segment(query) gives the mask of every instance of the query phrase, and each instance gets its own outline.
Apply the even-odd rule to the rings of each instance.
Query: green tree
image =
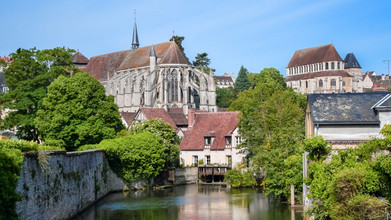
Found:
[[[43,100],[41,108],[37,112],[37,116],[35,120],[35,125],[41,134],[41,138],[46,141],[55,141],[65,146],[67,150],[72,150],[81,145],[98,143],[104,139],[114,138],[118,132],[124,128],[121,122],[118,108],[114,103],[113,96],[106,96],[103,86],[91,76],[84,72],[80,72],[70,77],[60,76],[49,86],[47,95]]]
[[[174,35],[176,36],[172,36],[169,41],[174,41],[176,43],[183,53],[184,53],[184,49],[182,45],[182,43],[185,38],[186,37],[182,36]]]
[[[247,69],[242,66],[241,67],[235,82],[234,84],[234,88],[239,92],[243,92],[245,90],[249,89],[251,85],[247,77],[248,71]]]
[[[267,193],[271,193],[278,197],[287,198],[290,193],[289,188],[290,184],[295,184],[296,195],[301,192],[301,185],[302,179],[299,174],[299,179],[294,178],[294,173],[301,172],[300,165],[301,152],[300,143],[304,136],[304,111],[306,104],[306,100],[305,96],[298,94],[287,88],[282,76],[279,71],[273,68],[266,68],[260,72],[255,89],[246,90],[238,94],[238,98],[233,102],[228,110],[236,110],[241,111],[239,127],[241,135],[245,141],[239,146],[248,153],[248,157],[253,161],[252,166],[254,170],[264,177],[263,184]]]
[[[100,143],[96,145],[85,145],[77,150],[100,149],[104,149],[110,166],[117,175],[123,178],[128,184],[135,180],[152,178],[158,175],[163,169],[165,165],[163,144],[161,139],[155,135],[149,132],[137,133],[139,134],[129,135],[108,140],[104,140]]]
[[[166,123],[161,119],[153,119],[138,123],[133,126],[132,127],[129,132],[131,134],[137,134],[145,132],[149,132],[157,136],[161,141],[164,154],[164,159],[166,162],[166,168],[171,168],[179,166],[179,153],[180,153],[179,149],[180,139],[176,133],[175,129],[170,125]]]
[[[211,61],[210,60],[208,57],[208,53],[204,52],[205,53],[197,53],[197,56],[195,57],[195,61],[193,61],[193,64],[197,69],[202,70],[203,68],[204,72],[209,73],[211,69],[214,73],[215,71],[216,70],[209,67]]]
[[[233,87],[226,88],[222,88],[216,87],[216,102],[218,107],[221,108],[228,108],[231,104],[236,98],[236,92]]]
[[[23,139],[30,140],[39,141],[39,133],[34,124],[35,116],[42,103],[42,99],[46,96],[47,86],[56,78],[61,75],[67,76],[71,73],[79,70],[72,64],[72,49],[58,48],[43,50],[37,50],[34,48],[29,50],[23,49],[19,49],[14,53],[10,54],[12,62],[4,72],[6,81],[9,88],[9,93],[1,93],[0,100],[3,109],[9,109],[11,110],[1,123],[2,129],[9,129],[16,128],[18,137]]]

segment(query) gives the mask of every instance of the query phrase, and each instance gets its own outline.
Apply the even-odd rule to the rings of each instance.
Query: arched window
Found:
[[[319,65],[319,69],[320,71],[323,70],[323,64],[321,62]]]
[[[326,62],[325,65],[325,69],[328,70],[328,62]]]
[[[342,81],[342,86],[345,86],[345,81]]]
[[[334,87],[336,86],[336,80],[335,79],[331,79],[330,84],[333,88]]]
[[[305,85],[306,83],[306,88],[308,88],[308,81],[306,81],[306,82]]]
[[[340,62],[338,62],[337,65],[337,69],[340,69]]]
[[[313,70],[313,65],[310,65],[310,72],[314,71]]]
[[[318,83],[319,85],[319,87],[323,87],[323,80],[321,78]]]
[[[331,69],[334,69],[335,67],[335,66],[334,62],[331,62]]]
[[[168,89],[169,90],[168,92],[169,102],[177,102],[178,100],[178,78],[177,73],[178,72],[174,71],[168,76],[168,84],[169,82]]]

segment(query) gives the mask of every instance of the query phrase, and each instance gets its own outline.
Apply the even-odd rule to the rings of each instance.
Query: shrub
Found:
[[[254,176],[253,177],[253,172],[249,170],[247,171],[243,171],[236,169],[232,169],[227,171],[224,178],[228,181],[233,188],[246,187],[253,187],[257,186],[257,182]]]

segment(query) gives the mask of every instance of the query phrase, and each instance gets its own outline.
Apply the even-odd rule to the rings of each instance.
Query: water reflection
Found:
[[[237,219],[263,219],[267,220],[276,219],[280,220],[288,219],[303,219],[300,213],[296,213],[294,218],[291,218],[291,212],[289,206],[280,203],[275,199],[265,196],[261,193],[254,190],[231,190],[220,186],[210,185],[189,185],[154,191],[145,191],[118,193],[111,194],[87,210],[75,219],[79,220],[83,219],[146,219],[150,220],[169,219],[183,219],[187,220],[200,219],[236,220]]]

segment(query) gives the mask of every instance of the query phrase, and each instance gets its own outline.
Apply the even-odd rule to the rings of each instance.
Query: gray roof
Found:
[[[309,103],[314,124],[380,124],[380,122],[376,110],[379,106],[384,107],[384,105],[390,105],[389,97],[385,97],[391,93],[385,92],[373,92],[371,93],[353,93],[331,94],[309,94],[307,97]]]
[[[345,65],[345,69],[354,68],[361,68],[360,64],[358,62],[354,54],[352,53],[348,53],[345,58],[344,61]]]

